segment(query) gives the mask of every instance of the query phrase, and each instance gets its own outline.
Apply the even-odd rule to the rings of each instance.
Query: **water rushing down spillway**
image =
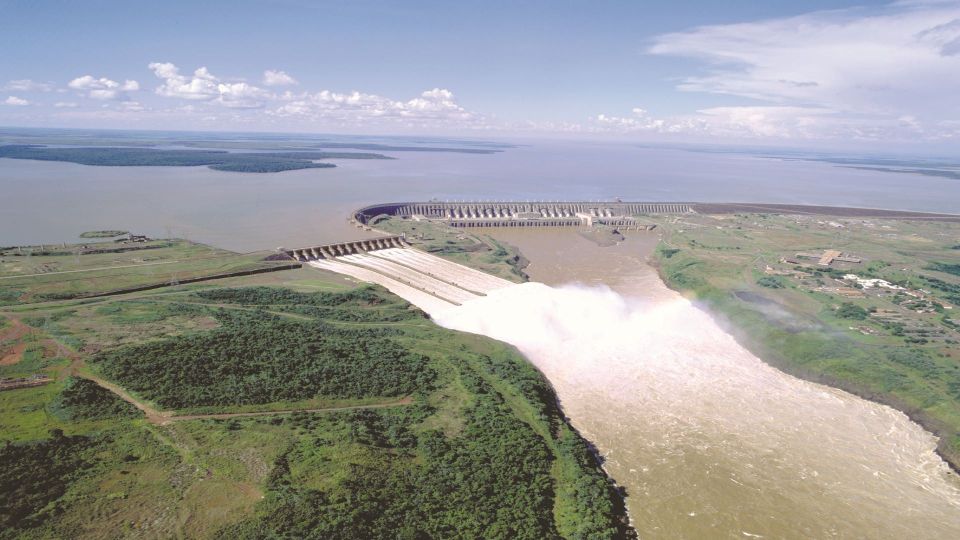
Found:
[[[628,490],[628,508],[642,538],[960,538],[960,489],[945,464],[934,452],[935,439],[899,412],[834,389],[796,379],[770,367],[743,348],[704,311],[661,285],[654,299],[628,298],[606,287],[560,286],[531,283],[509,287],[435,315],[442,326],[489,336],[515,345],[551,380],[572,423],[606,455],[608,472]]]
[[[936,439],[900,412],[835,389],[799,380],[772,368],[738,344],[708,313],[665,286],[642,258],[656,237],[627,242],[625,250],[598,248],[573,234],[510,233],[532,261],[531,274],[555,285],[533,282],[516,285],[421,252],[405,249],[310,262],[312,266],[381,284],[425,310],[442,326],[489,336],[515,345],[552,383],[571,422],[606,458],[605,468],[627,491],[629,513],[642,538],[960,538],[960,483],[934,451]],[[485,296],[466,291],[485,283]],[[557,285],[574,278],[592,285]]]

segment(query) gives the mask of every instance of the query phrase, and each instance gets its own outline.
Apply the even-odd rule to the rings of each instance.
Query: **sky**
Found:
[[[960,139],[960,1],[908,0],[899,2],[754,0],[645,2],[596,0],[508,1],[239,0],[225,1],[0,1],[0,126],[395,134],[538,135],[621,138],[652,142],[754,142],[759,144],[917,146],[952,148]]]

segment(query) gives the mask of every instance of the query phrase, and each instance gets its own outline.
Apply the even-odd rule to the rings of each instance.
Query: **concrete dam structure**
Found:
[[[424,218],[446,223],[454,227],[523,227],[527,226],[544,227],[570,227],[603,225],[629,229],[651,229],[652,225],[640,222],[635,215],[683,214],[695,212],[694,205],[689,203],[598,202],[406,202],[402,203],[388,203],[369,206],[355,212],[354,219],[362,225],[374,225],[381,216],[413,218]]]
[[[394,235],[369,239],[321,245],[310,247],[282,250],[290,257],[302,262],[320,259],[333,259],[337,257],[364,253],[391,248],[402,248],[408,246],[403,237]]]
[[[287,253],[310,266],[344,275],[362,281],[379,284],[432,315],[486,295],[492,291],[514,285],[514,283],[409,247],[401,237],[388,237],[379,239],[288,250]]]

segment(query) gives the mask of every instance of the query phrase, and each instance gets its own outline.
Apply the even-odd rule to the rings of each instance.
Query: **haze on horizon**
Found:
[[[782,146],[939,151],[953,154],[960,128],[960,2],[953,0],[764,2],[688,2],[656,5],[616,2],[421,2],[399,5],[378,1],[308,3],[294,0],[149,4],[104,0],[84,3],[0,1],[0,126],[55,127],[483,136],[552,136],[682,143],[723,142]]]

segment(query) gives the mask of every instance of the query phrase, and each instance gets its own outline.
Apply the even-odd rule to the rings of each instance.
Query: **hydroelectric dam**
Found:
[[[694,205],[689,203],[618,202],[414,202],[378,204],[358,209],[352,217],[358,224],[373,225],[384,217],[398,217],[435,220],[456,227],[557,227],[606,225],[629,229],[646,229],[651,227],[635,217],[647,214],[685,214],[695,212]]]
[[[413,248],[403,236],[392,235],[360,240],[283,250],[290,257],[316,268],[341,274],[358,280],[380,284],[432,315],[515,283]],[[356,225],[372,230],[381,219],[395,217],[417,220],[428,220],[457,228],[472,227],[583,227],[606,226],[626,230],[651,230],[654,224],[641,221],[637,217],[646,214],[687,214],[696,212],[690,203],[628,203],[618,202],[426,202],[390,203],[368,206],[354,212],[351,219]]]
[[[882,217],[892,219],[929,219],[957,221],[960,217],[952,215],[868,209],[757,203],[628,202],[618,201],[518,202],[441,202],[437,201],[384,203],[367,206],[354,211],[349,219],[359,227],[374,231],[378,222],[388,218],[427,220],[456,228],[507,227],[612,227],[622,230],[652,230],[656,224],[642,220],[645,215],[668,215],[752,213],[805,214],[858,217]],[[432,315],[515,283],[413,248],[402,235],[384,235],[368,239],[283,250],[287,256],[314,267],[348,276],[357,280],[380,284]]]

